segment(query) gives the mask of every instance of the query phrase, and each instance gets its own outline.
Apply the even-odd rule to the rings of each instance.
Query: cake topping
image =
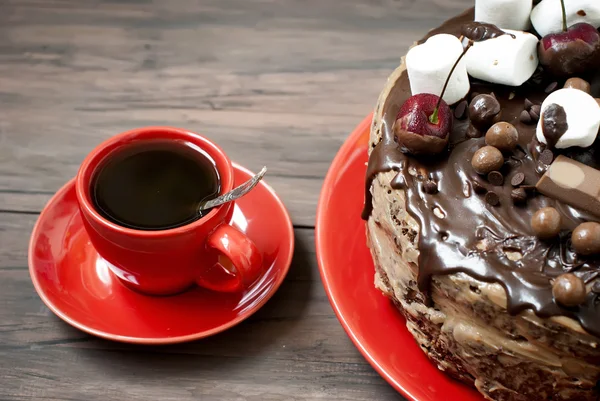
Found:
[[[523,184],[525,180],[525,174],[521,172],[517,172],[511,179],[511,185],[517,187]]]
[[[473,155],[471,162],[473,168],[478,174],[485,175],[489,174],[490,172],[499,170],[503,166],[504,158],[501,152],[496,148],[492,146],[487,145],[477,150]]]
[[[590,94],[591,92],[591,87],[589,83],[585,80],[580,78],[574,77],[568,79],[567,80],[564,85],[564,88],[569,88],[578,89],[585,92],[585,93]]]
[[[485,196],[485,200],[488,204],[492,206],[496,206],[500,203],[500,199],[498,195],[494,192],[492,191],[488,191]]]
[[[485,136],[485,141],[487,145],[493,146],[504,152],[511,152],[516,148],[518,141],[518,131],[512,124],[505,122],[498,122],[489,128]]]
[[[475,0],[475,21],[482,21],[494,24],[499,27],[507,29],[524,30],[528,29],[530,25],[529,17],[532,10],[532,0]]]
[[[585,222],[577,226],[573,231],[571,241],[572,241],[572,245],[576,252],[581,255],[593,255],[600,254],[600,223],[596,222]]]
[[[463,36],[476,42],[495,38],[499,36],[506,35],[504,31],[493,24],[474,21],[472,22],[462,25],[461,32]]]
[[[424,43],[413,47],[408,51],[405,60],[409,78],[412,96],[422,93],[440,94],[448,76],[451,76],[442,97],[445,102],[451,105],[465,98],[470,89],[470,85],[464,60],[455,65],[457,59],[461,58],[464,50],[461,42],[457,37],[447,34],[439,34],[431,37]],[[449,72],[454,68],[453,74]]]
[[[559,149],[571,147],[590,147],[596,139],[600,125],[600,107],[593,97],[579,89],[567,88],[558,90],[547,96],[541,107],[541,117],[537,127],[536,134],[537,140],[552,147]]]
[[[527,198],[527,192],[522,188],[516,188],[511,191],[511,197],[514,203],[517,204],[522,204],[526,202]]]
[[[561,227],[561,217],[559,212],[554,207],[545,207],[535,212],[531,219],[531,227],[536,235],[541,239],[550,239],[555,237],[559,234]]]
[[[496,186],[502,186],[504,182],[504,177],[501,172],[497,171],[491,171],[487,176],[488,181],[493,185]]]
[[[600,171],[582,163],[578,162],[563,155],[559,155],[536,184],[536,189],[547,196],[561,201],[567,204],[597,216],[600,216]]]
[[[547,144],[550,148],[554,148],[559,140],[566,132],[568,128],[566,113],[563,107],[554,103],[552,103],[545,108],[541,124],[543,134]]]
[[[521,31],[505,30],[509,35],[504,35],[483,41],[474,43],[473,47],[466,57],[466,66],[468,74],[473,77],[489,82],[513,86],[519,86],[532,77],[538,65],[537,45],[538,41],[537,37],[530,33]]]
[[[469,117],[463,120],[455,119],[450,132],[448,150],[432,157],[417,157],[401,152],[392,129],[400,106],[410,97],[410,84],[405,72],[386,88],[386,96],[376,109],[373,132],[381,135],[370,154],[366,182],[364,219],[371,214],[372,180],[381,172],[395,171],[396,175],[390,184],[393,189],[402,189],[406,213],[418,224],[418,288],[426,293],[434,276],[462,273],[484,282],[500,284],[506,291],[508,312],[514,316],[524,310],[533,310],[539,317],[565,316],[575,319],[592,334],[600,337],[600,292],[590,295],[576,308],[567,307],[555,301],[552,292],[554,279],[567,271],[574,272],[592,285],[600,269],[600,257],[589,257],[576,253],[571,243],[571,233],[583,221],[598,221],[597,217],[577,205],[569,206],[569,202],[581,196],[578,189],[559,188],[566,199],[544,195],[533,186],[551,166],[543,166],[542,160],[550,165],[556,155],[559,161],[562,153],[582,162],[592,169],[600,168],[600,152],[593,146],[586,148],[574,147],[550,150],[536,139],[536,126],[518,123],[519,116],[524,109],[540,106],[547,96],[544,91],[549,82],[547,74],[541,72],[519,88],[490,84],[480,80],[471,80],[472,91],[465,97],[472,100],[481,94],[496,93],[504,121],[512,123],[518,130],[518,145],[514,152],[504,155],[506,160],[498,171],[511,179],[518,173],[523,173],[523,181],[516,187],[509,185],[495,186],[484,176],[477,173],[471,165],[473,154],[486,143],[476,135]],[[531,226],[532,214],[545,207],[554,207],[560,215],[562,232],[549,240],[542,240],[536,236]],[[450,33],[459,37],[462,25],[473,19],[472,11],[450,21],[429,34]],[[433,197],[422,190],[424,181],[410,174],[414,170],[426,169],[428,178],[436,182],[440,192]],[[580,75],[591,83],[593,97],[600,96],[600,74]],[[573,127],[571,110],[559,101],[553,101],[565,109],[569,127]],[[442,220],[434,212],[435,207],[448,212]],[[481,136],[500,118],[479,131]],[[600,191],[599,184],[591,190],[596,196]],[[507,257],[513,251],[519,254],[519,258]]]
[[[582,279],[571,273],[566,273],[557,277],[554,281],[552,288],[552,293],[556,301],[564,306],[571,307],[579,305],[586,301],[586,290],[585,285]]]
[[[501,116],[501,107],[497,99],[493,96],[486,94],[480,94],[473,98],[469,106],[469,117],[473,125],[478,129],[485,130],[496,122],[500,120]]]
[[[530,16],[532,24],[536,31],[542,36],[555,32],[559,32],[563,26],[563,10],[560,0],[543,0],[533,9]],[[570,26],[582,22],[586,22],[597,28],[600,27],[600,3],[596,0],[565,0],[564,5],[565,25]]]

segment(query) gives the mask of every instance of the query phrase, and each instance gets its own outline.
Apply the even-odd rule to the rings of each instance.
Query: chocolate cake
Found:
[[[589,136],[572,146],[574,123],[572,105],[544,102],[566,95],[600,97],[600,74],[597,61],[574,74],[555,63],[568,63],[559,57],[544,59],[545,48],[539,50],[540,63],[521,85],[507,85],[470,77],[465,97],[448,105],[439,101],[439,119],[450,119],[447,138],[435,132],[423,142],[413,123],[412,93],[406,59],[389,77],[375,108],[371,130],[364,213],[368,243],[375,265],[375,285],[392,300],[407,321],[407,327],[427,356],[445,373],[476,388],[489,401],[584,401],[600,399],[600,212],[600,138],[585,146]],[[510,33],[491,24],[475,23],[473,8],[430,31],[414,48],[438,34],[449,34],[459,38],[466,49],[460,57],[470,53],[469,46]],[[438,121],[438,108],[434,115],[426,111],[430,123]],[[589,104],[587,98],[575,106],[584,111]],[[426,103],[430,95],[443,96],[436,92],[418,98]],[[596,138],[598,125],[588,127]],[[538,40],[541,35],[529,27]],[[559,92],[564,87],[577,89]]]

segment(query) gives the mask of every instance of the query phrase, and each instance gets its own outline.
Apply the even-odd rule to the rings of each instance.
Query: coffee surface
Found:
[[[216,197],[220,191],[220,179],[214,161],[203,151],[186,142],[171,142],[157,141],[129,145],[110,154],[102,164],[93,178],[91,192],[95,207],[105,218],[121,226],[142,230],[159,230],[173,228],[187,224],[200,218],[198,211],[200,202]]]

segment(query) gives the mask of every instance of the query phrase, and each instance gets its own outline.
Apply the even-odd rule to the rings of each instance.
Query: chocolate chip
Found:
[[[531,107],[532,105],[533,107],[533,102],[532,102],[527,98],[525,98],[524,103],[524,108],[525,110],[529,110]]]
[[[577,11],[577,15],[581,16],[583,17],[587,15],[587,13],[582,9],[581,9]]]
[[[546,165],[550,165],[552,162],[554,158],[554,154],[553,153],[550,149],[546,149],[540,154],[539,159],[540,162]]]
[[[551,83],[545,88],[545,93],[549,94],[550,93],[554,91],[557,87],[558,86],[558,82],[555,81]]]
[[[498,171],[491,171],[487,176],[488,181],[493,185],[498,186],[502,186],[504,182],[504,178],[502,174]]]
[[[422,184],[422,189],[425,193],[430,194],[435,194],[438,192],[438,188],[437,183],[431,180],[428,180]]]
[[[533,105],[529,111],[530,116],[533,121],[536,122],[539,120],[541,110],[541,106],[539,105]]]
[[[531,219],[531,228],[538,237],[542,239],[550,239],[555,237],[559,234],[561,226],[561,217],[559,211],[552,207],[544,207],[535,212]]]
[[[525,174],[521,172],[517,172],[519,173],[514,174],[512,178],[511,179],[511,185],[517,187],[521,185],[525,180]]]
[[[469,97],[470,99],[471,100],[472,100],[480,94],[481,93],[476,92],[472,92]]]
[[[474,192],[481,195],[481,194],[485,194],[487,191],[486,187],[480,182],[478,178],[472,181],[472,185]]]
[[[504,162],[504,158],[501,152],[496,148],[492,146],[486,145],[476,151],[473,156],[471,162],[473,168],[477,173],[482,175],[486,175],[492,171],[500,170]]]
[[[467,111],[468,102],[465,100],[461,100],[463,101],[459,102],[454,111],[454,114],[455,118],[459,119],[463,119],[466,115],[466,109]]]
[[[483,136],[483,132],[479,131],[477,128],[470,124],[468,128],[467,129],[466,136],[469,138],[479,138]]]
[[[594,222],[584,222],[577,226],[573,231],[571,239],[572,245],[574,249],[578,254],[585,255],[592,255],[600,253],[600,223]]]
[[[523,110],[520,115],[519,118],[520,121],[525,124],[530,124],[532,121],[532,119],[529,112],[527,110]]]
[[[591,289],[592,289],[593,292],[597,294],[600,293],[600,280],[599,282],[598,280],[594,282]]]
[[[572,273],[565,273],[557,277],[554,281],[552,288],[552,294],[557,302],[565,306],[576,306],[585,302],[586,296],[586,288],[583,280]]]
[[[516,204],[520,204],[525,203],[527,199],[527,195],[526,191],[522,188],[516,188],[511,191],[511,197],[514,203]]]
[[[494,206],[498,205],[500,200],[498,195],[494,192],[490,191],[485,196],[485,200],[489,205]]]

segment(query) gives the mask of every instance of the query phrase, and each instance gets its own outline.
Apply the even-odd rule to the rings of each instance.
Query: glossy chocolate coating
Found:
[[[596,217],[541,194],[532,193],[524,204],[517,206],[513,203],[513,187],[507,179],[502,187],[493,186],[472,170],[470,156],[484,145],[484,138],[469,138],[466,133],[470,124],[469,117],[463,120],[455,119],[450,137],[449,152],[433,157],[419,158],[404,154],[397,148],[392,129],[400,105],[411,95],[406,71],[390,93],[382,107],[381,141],[377,144],[370,155],[366,180],[366,199],[363,219],[371,215],[372,201],[370,191],[372,181],[379,172],[397,171],[397,175],[390,183],[392,187],[404,190],[407,211],[420,225],[418,247],[420,251],[418,285],[421,290],[427,292],[433,276],[462,272],[479,280],[500,284],[507,291],[507,311],[513,315],[529,308],[542,317],[564,315],[579,321],[585,329],[600,337],[600,294],[588,293],[584,302],[575,308],[568,308],[554,302],[551,281],[569,269],[586,282],[593,283],[600,267],[600,261],[593,259],[580,260],[569,246],[569,235],[563,234],[550,241],[539,240],[530,226],[532,215],[539,209],[549,206],[556,208],[560,214],[563,232],[567,233],[585,221],[596,221]],[[535,184],[548,167],[537,160],[544,147],[535,140],[536,126],[522,123],[518,120],[526,98],[539,105],[547,95],[544,90],[548,84],[548,77],[541,77],[515,89],[476,81],[471,81],[471,91],[487,94],[494,92],[502,107],[502,120],[512,123],[519,132],[519,148],[505,164],[501,172],[509,178],[519,171],[524,174],[524,183]],[[587,149],[559,150],[569,156],[596,168],[600,166],[600,147],[599,142]],[[473,21],[473,10],[450,20],[428,34],[449,33],[459,37],[463,23]],[[417,178],[409,174],[409,167],[423,168],[437,184],[439,192],[433,195],[424,192]],[[600,78],[581,76],[591,84],[592,96],[600,97]],[[499,196],[499,204],[492,207],[484,199],[489,190]],[[518,251],[522,257],[518,260],[508,259],[507,252]],[[483,253],[476,246],[485,240],[491,250]],[[435,207],[447,213],[443,220],[433,213]],[[468,197],[462,190],[465,186],[473,188]]]

